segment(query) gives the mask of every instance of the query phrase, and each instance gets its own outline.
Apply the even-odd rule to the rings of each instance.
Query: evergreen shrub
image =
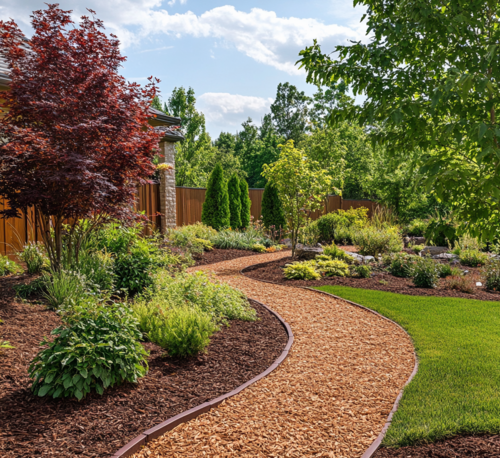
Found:
[[[264,226],[268,229],[273,227],[276,229],[285,228],[286,224],[280,199],[276,188],[269,183],[267,183],[265,187],[262,199],[262,221]]]
[[[229,227],[230,225],[230,212],[228,190],[222,166],[217,163],[209,177],[206,194],[205,201],[202,208],[202,223],[216,230]]]
[[[230,227],[234,229],[238,229],[242,226],[241,217],[241,211],[242,205],[241,198],[240,181],[236,175],[235,175],[229,180],[228,185],[229,206],[230,210]]]
[[[244,179],[240,181],[240,187],[241,209],[241,229],[245,229],[249,227],[251,218],[251,201],[249,196],[249,192],[248,183]]]

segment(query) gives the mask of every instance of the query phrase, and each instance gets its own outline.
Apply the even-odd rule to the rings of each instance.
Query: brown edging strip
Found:
[[[413,371],[398,395],[395,401],[392,409],[381,432],[370,446],[364,453],[361,458],[371,458],[380,446],[392,421],[393,416],[399,407],[399,403],[402,397],[404,389],[412,380],[418,371],[418,356],[414,350],[415,360],[415,365]],[[307,287],[298,287],[304,289],[335,298],[335,299],[343,301],[353,306],[360,308],[394,324],[406,333],[412,342],[413,345],[413,341],[412,338],[404,328],[396,322],[369,308],[327,292]],[[286,284],[252,278],[247,276],[247,278],[257,281],[283,286],[288,286]],[[246,277],[245,272],[248,268],[266,264],[268,263],[261,263],[251,266],[247,266],[239,272]],[[294,286],[290,286],[288,287],[295,288]]]
[[[267,306],[256,300],[252,299],[271,313],[279,320],[285,329],[288,336],[288,341],[283,351],[270,367],[263,372],[234,390],[219,397],[177,415],[144,432],[135,438],[115,453],[111,458],[124,458],[132,455],[141,449],[144,445],[171,430],[181,424],[191,420],[217,406],[227,399],[239,393],[249,386],[270,374],[286,359],[293,343],[294,339],[293,333],[289,324],[285,322],[281,316]]]

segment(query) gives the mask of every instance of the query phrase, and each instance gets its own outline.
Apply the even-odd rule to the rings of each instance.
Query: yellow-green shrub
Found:
[[[328,277],[332,276],[336,276],[345,277],[349,275],[349,267],[347,263],[341,260],[335,260],[325,261],[321,260],[316,262],[316,271],[320,272],[320,274]]]
[[[284,270],[284,275],[286,279],[305,280],[317,280],[321,278],[321,275],[315,269],[315,263],[310,261],[305,262],[296,262],[292,264],[286,266]]]

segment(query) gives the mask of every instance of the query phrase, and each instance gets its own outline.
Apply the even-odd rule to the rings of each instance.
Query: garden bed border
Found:
[[[183,412],[147,430],[132,440],[115,453],[111,458],[124,458],[129,457],[140,450],[144,445],[178,426],[191,420],[219,405],[223,402],[239,393],[251,385],[265,377],[275,370],[286,358],[294,341],[293,333],[288,323],[277,313],[264,304],[254,299],[248,298],[263,307],[276,317],[285,329],[288,339],[286,346],[279,357],[275,360],[273,364],[260,374],[231,391],[217,398]]]
[[[391,424],[393,416],[397,410],[405,388],[412,380],[417,373],[419,364],[417,354],[414,349],[415,363],[412,373],[399,393],[388,416],[384,426],[382,430],[375,440],[363,454],[361,458],[371,458],[379,448]],[[292,288],[299,288],[315,292],[321,294],[326,295],[345,302],[351,305],[362,309],[392,323],[401,329],[410,339],[412,343],[413,349],[415,348],[413,340],[409,334],[401,325],[387,317],[369,308],[343,298],[327,292],[308,287],[289,286]],[[245,275],[245,271],[250,268],[267,263],[261,263],[246,267],[240,271],[241,275],[242,275],[253,280],[283,286],[287,286],[286,284],[263,280],[258,279]]]

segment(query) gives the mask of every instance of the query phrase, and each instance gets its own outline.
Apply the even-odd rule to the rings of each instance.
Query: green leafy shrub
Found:
[[[353,267],[352,266],[352,270],[353,274],[361,278],[370,278],[371,276],[372,270],[370,266],[361,264]]]
[[[117,305],[87,309],[70,324],[55,329],[52,334],[56,336],[52,342],[45,340],[41,343],[49,347],[40,351],[30,364],[29,375],[33,380],[32,390],[37,396],[68,397],[75,397],[80,400],[92,391],[102,394],[106,388],[120,384],[126,381],[134,383],[148,371],[147,353],[139,341],[141,334],[137,327],[137,322],[127,310]]]
[[[323,261],[321,260],[316,262],[315,266],[315,270],[324,276],[328,277],[335,276],[344,277],[349,276],[349,272],[350,273],[348,264],[341,260],[335,260]]]
[[[357,229],[356,227],[355,227],[338,226],[335,231],[334,242],[340,244],[352,244],[354,240],[354,234]]]
[[[175,357],[186,357],[194,355],[204,351],[210,342],[210,337],[219,329],[213,321],[210,315],[197,309],[186,306],[181,306],[168,309],[168,310],[157,309],[156,313],[147,313],[141,321],[141,327],[147,336],[149,340],[166,349],[169,355]]]
[[[266,247],[264,245],[260,244],[254,244],[252,247],[252,251],[253,251],[257,252],[262,253],[266,252]]]
[[[423,237],[426,231],[428,224],[429,223],[425,220],[421,219],[415,219],[409,223],[407,229],[407,235],[410,236],[419,237]]]
[[[430,258],[426,257],[424,258],[420,258],[413,268],[413,282],[415,286],[425,288],[436,288],[437,286],[440,275],[440,268],[434,260]]]
[[[89,291],[94,293],[107,292],[113,292],[115,285],[114,259],[111,254],[104,251],[97,251],[93,252],[86,250],[82,250],[80,253],[79,259],[77,267],[79,273],[85,277],[85,283]]]
[[[249,191],[248,184],[246,180],[242,179],[240,182],[240,187],[241,209],[241,225],[240,229],[245,229],[250,226],[251,216],[251,201],[249,195]]]
[[[168,237],[175,242],[176,237],[181,234],[191,239],[199,239],[210,240],[217,235],[217,231],[211,227],[207,226],[200,222],[172,229],[168,233]]]
[[[302,262],[296,262],[286,266],[284,270],[284,275],[286,279],[305,280],[317,280],[321,278],[320,273],[315,270],[315,264],[306,263]]]
[[[435,218],[430,220],[424,234],[427,243],[437,246],[446,246],[449,244],[453,246],[458,239],[456,231],[456,227],[452,221],[448,221],[441,218]]]
[[[359,209],[339,210],[321,216],[317,221],[318,229],[320,233],[320,240],[324,242],[330,242],[334,240],[336,242],[341,242],[345,239],[349,242],[350,228],[360,228],[366,226],[368,223],[368,216],[367,218],[368,209],[364,207],[357,208]]]
[[[483,275],[485,279],[485,286],[487,290],[492,291],[500,291],[500,259],[494,258],[490,258],[486,263],[483,271]]]
[[[28,273],[31,274],[37,274],[41,273],[42,269],[49,266],[49,262],[47,257],[45,251],[43,244],[34,242],[30,242],[24,246],[22,251],[18,253],[18,258],[26,264]]]
[[[242,225],[241,220],[241,209],[242,205],[241,200],[241,193],[239,181],[238,177],[234,174],[228,182],[228,195],[229,199],[230,219],[230,227],[235,229],[239,229]]]
[[[211,227],[216,230],[230,227],[230,212],[228,190],[227,183],[224,177],[224,173],[221,165],[217,163],[210,175],[207,186],[205,200],[202,207],[202,222],[206,225]]]
[[[23,270],[18,264],[13,261],[12,261],[6,256],[0,254],[0,276],[6,276],[8,275],[21,273]]]
[[[416,264],[418,257],[406,254],[397,254],[393,256],[392,261],[388,269],[391,274],[397,277],[408,278],[412,277],[414,268]]]
[[[264,226],[268,229],[284,229],[286,226],[286,222],[283,213],[282,205],[276,188],[272,184],[268,182],[265,187],[262,199],[262,221]]]
[[[318,226],[316,222],[309,220],[299,229],[298,234],[298,241],[306,246],[316,246],[320,239],[320,234]]]
[[[402,240],[396,227],[388,229],[379,229],[369,226],[357,230],[353,235],[353,241],[357,248],[360,254],[375,256],[386,253],[399,252],[402,248]]]
[[[213,245],[211,241],[203,239],[197,238],[195,238],[194,241],[197,244],[202,247],[204,251],[209,251],[213,250]]]
[[[462,265],[472,267],[476,267],[480,266],[485,265],[488,260],[488,256],[486,253],[473,249],[465,249],[460,252],[459,258]]]

